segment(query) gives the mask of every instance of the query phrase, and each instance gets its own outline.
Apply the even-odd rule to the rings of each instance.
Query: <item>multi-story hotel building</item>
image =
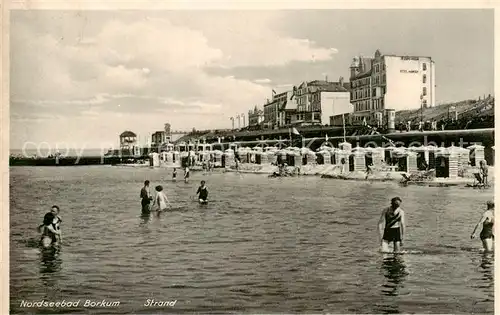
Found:
[[[319,124],[326,125],[330,123],[330,117],[338,114],[352,112],[352,106],[350,102],[350,95],[345,83],[343,82],[343,78],[340,78],[339,82],[333,82],[318,80],[308,82],[304,82],[297,87],[295,93],[297,104],[296,120],[291,123],[302,124]]]
[[[379,122],[385,117],[386,110],[408,110],[435,106],[435,64],[431,57],[382,55],[378,49],[373,58],[368,57],[355,57],[350,67],[350,73],[351,89],[350,98],[354,111],[352,117],[355,122],[364,120],[368,123]]]

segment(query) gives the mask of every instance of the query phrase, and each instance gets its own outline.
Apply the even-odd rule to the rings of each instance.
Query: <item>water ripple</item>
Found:
[[[479,241],[467,238],[480,213],[477,205],[490,198],[492,194],[446,188],[402,187],[388,183],[363,183],[306,177],[278,180],[256,175],[213,174],[205,176],[195,172],[190,183],[164,181],[171,176],[166,170],[136,169],[105,167],[15,168],[11,169],[10,202],[11,241],[10,252],[11,313],[48,313],[145,314],[171,312],[184,313],[493,313],[494,256],[481,253]],[[407,255],[379,254],[376,226],[380,213],[393,195],[402,197],[408,220]],[[59,252],[41,254],[37,248],[38,236],[35,229],[52,204],[58,204],[62,209],[64,244]],[[163,186],[176,209],[157,216],[140,216],[139,190],[145,179]],[[103,298],[122,302],[119,308],[29,309],[19,307],[22,300],[49,299],[53,301],[76,299],[102,300]],[[207,180],[212,202],[202,208],[192,199],[200,179]],[[175,307],[145,307],[145,301],[152,298],[159,300],[177,300]]]

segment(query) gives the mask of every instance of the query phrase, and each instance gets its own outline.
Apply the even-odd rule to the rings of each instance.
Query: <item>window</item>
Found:
[[[383,74],[382,79],[382,83],[385,83],[386,81],[386,76],[387,75]]]
[[[423,83],[426,83],[427,79],[426,75],[424,73],[423,78]]]
[[[423,107],[426,108],[427,108],[427,100],[423,100]]]
[[[386,69],[386,67],[384,63],[382,66],[383,71],[387,70]]]
[[[377,96],[376,95],[376,89],[373,89],[372,94],[373,97]]]
[[[427,95],[427,88],[425,87],[423,87],[422,95],[425,95],[423,96]]]
[[[423,63],[422,67],[423,71],[426,71],[427,69],[427,64],[425,63]]]

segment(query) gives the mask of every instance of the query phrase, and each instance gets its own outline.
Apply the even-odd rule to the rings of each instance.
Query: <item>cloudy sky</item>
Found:
[[[170,122],[173,129],[182,130],[231,127],[230,117],[264,103],[271,95],[272,88],[282,91],[294,84],[311,79],[337,80],[341,76],[348,78],[350,60],[356,55],[372,55],[376,49],[388,54],[432,56],[436,63],[437,103],[472,98],[493,92],[494,63],[493,10],[342,10],[274,11],[39,11],[11,11],[10,148],[22,148],[24,142],[66,143],[71,146],[96,148],[117,145],[119,133],[125,130],[136,131],[142,142],[151,133],[162,128],[164,122]]]

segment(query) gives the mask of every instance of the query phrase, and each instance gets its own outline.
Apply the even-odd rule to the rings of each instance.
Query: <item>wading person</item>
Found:
[[[51,211],[49,212],[45,215],[43,223],[38,227],[39,232],[42,232],[42,228],[46,225],[45,219],[51,216],[49,215],[52,214],[53,218],[52,225],[52,229],[53,229],[59,233],[55,234],[57,243],[62,241],[62,239],[60,225],[62,223],[62,219],[59,216],[60,209],[57,205],[53,205],[55,206],[52,206]]]
[[[167,209],[167,205],[171,207],[170,203],[166,195],[163,191],[163,186],[159,185],[155,187],[156,192],[157,192],[155,200],[153,202],[153,208],[156,204],[158,213]]]
[[[474,239],[476,231],[481,224],[482,226],[482,230],[480,233],[480,238],[482,242],[485,252],[492,252],[494,247],[493,246],[494,233],[493,229],[494,223],[494,201],[487,201],[487,210],[483,214],[480,220],[476,225],[471,235],[471,239]]]
[[[199,187],[197,191],[198,198],[200,203],[207,203],[208,201],[208,192],[206,184],[205,186],[205,181],[201,181],[201,185]]]
[[[381,248],[382,252],[389,252],[389,244],[393,242],[393,251],[396,253],[400,252],[403,241],[405,230],[405,219],[404,212],[400,206],[402,202],[401,198],[397,197],[391,199],[391,204],[388,208],[384,209],[381,215],[378,226],[381,243]]]
[[[57,244],[60,233],[60,232],[55,229],[54,226],[55,215],[51,211],[44,216],[43,224],[39,227],[39,229],[41,233],[40,245],[46,248]]]
[[[172,180],[175,181],[176,181],[177,172],[175,167],[173,170],[172,176]]]
[[[188,183],[189,177],[189,167],[185,167],[184,172],[184,179],[185,183]]]
[[[142,213],[148,213],[150,210],[150,203],[152,199],[150,192],[149,185],[150,184],[149,180],[147,180],[144,182],[144,186],[141,190],[140,194],[142,209]]]

